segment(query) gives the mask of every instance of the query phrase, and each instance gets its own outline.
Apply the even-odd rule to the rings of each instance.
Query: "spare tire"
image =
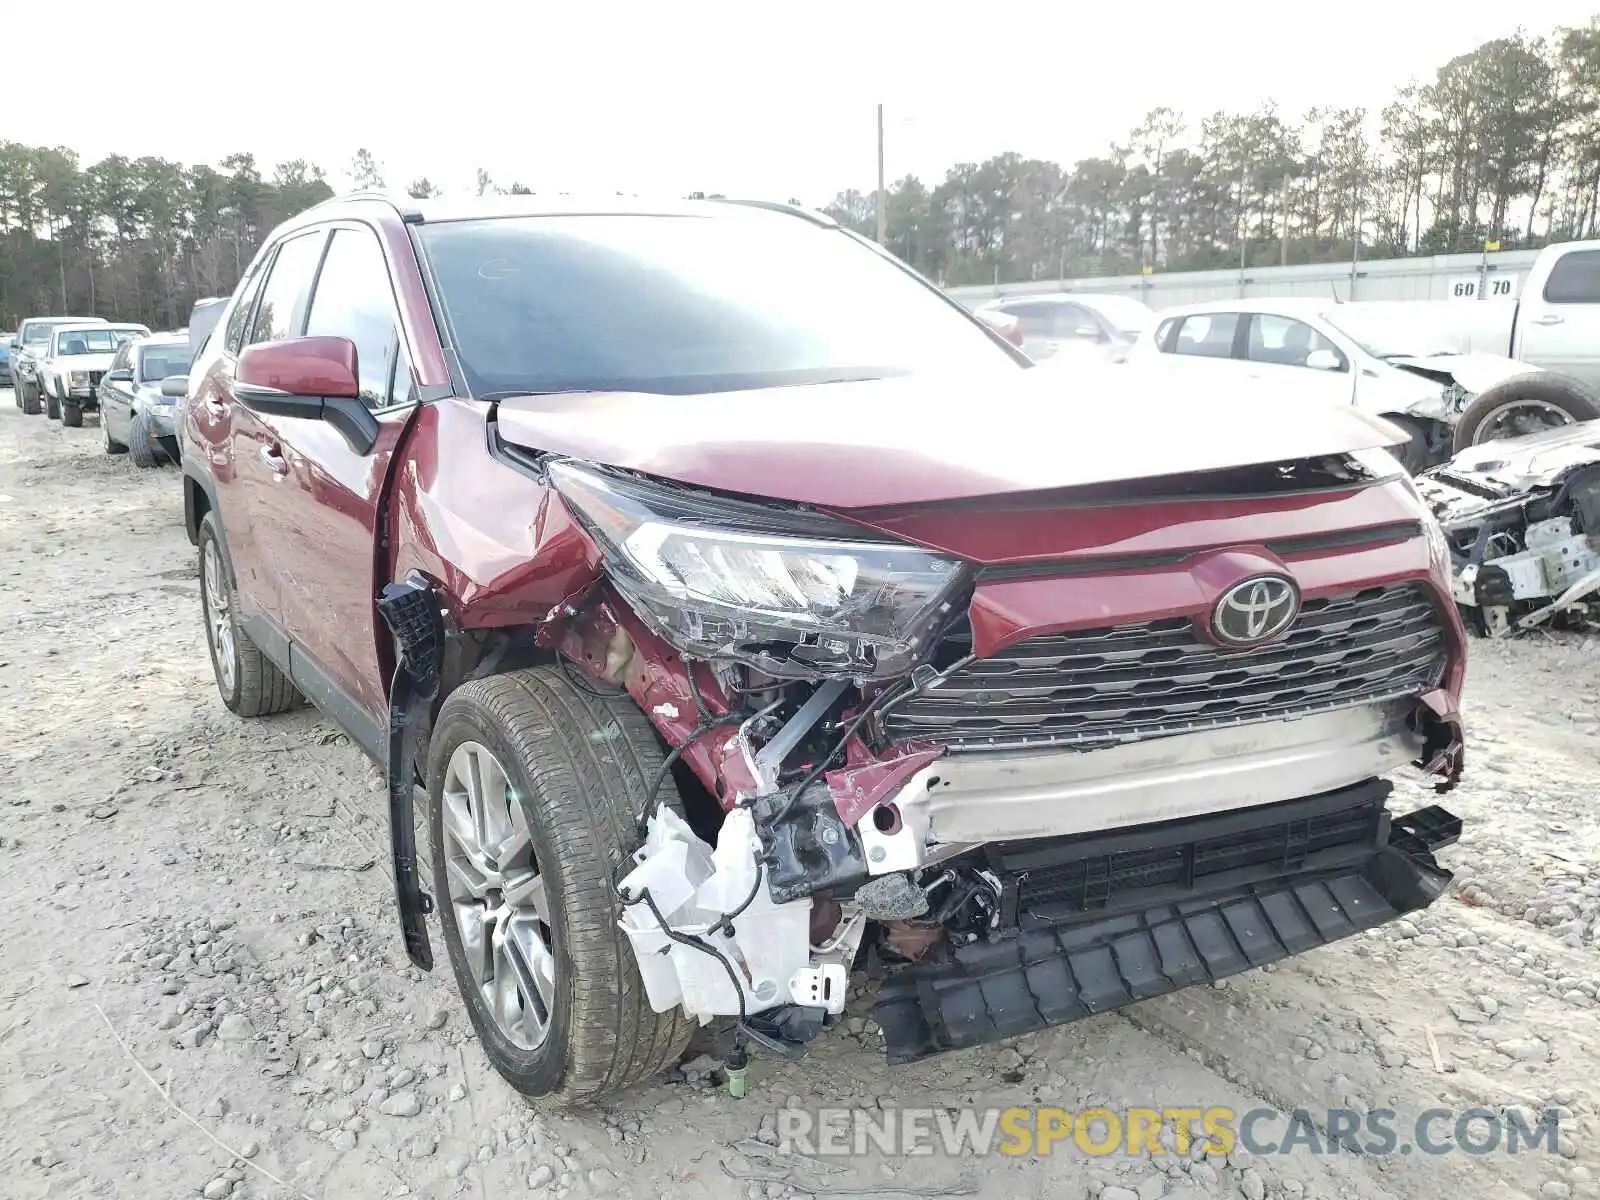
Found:
[[[1500,438],[1524,436],[1562,425],[1600,419],[1600,401],[1578,380],[1554,373],[1538,372],[1514,377],[1479,393],[1462,413],[1455,426],[1453,437],[1453,451],[1458,453],[1469,447]]]

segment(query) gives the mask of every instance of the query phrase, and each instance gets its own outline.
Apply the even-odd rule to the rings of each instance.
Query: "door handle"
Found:
[[[1564,317],[1559,314],[1553,313],[1547,313],[1534,319],[1531,323],[1543,326],[1552,326],[1564,323]]]
[[[261,447],[260,452],[261,457],[271,471],[280,478],[286,476],[289,469],[287,461],[277,445],[267,445]]]

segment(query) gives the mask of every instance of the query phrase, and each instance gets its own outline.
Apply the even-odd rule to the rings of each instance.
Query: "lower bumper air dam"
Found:
[[[1435,862],[1432,852],[1456,841],[1461,821],[1435,805],[1402,817],[1381,820],[1386,842],[1368,851],[1363,861],[1246,884],[1215,894],[1054,925],[1025,927],[1010,938],[958,947],[940,962],[914,965],[891,976],[883,985],[872,1014],[884,1032],[888,1062],[902,1065],[941,1052],[1023,1035],[1233,975],[1330,943],[1429,906],[1453,877]],[[1130,831],[1130,838],[1147,847],[1150,834]]]

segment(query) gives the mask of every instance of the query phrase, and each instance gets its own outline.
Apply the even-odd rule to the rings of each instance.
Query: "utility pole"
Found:
[[[1238,293],[1240,298],[1244,297],[1246,289],[1246,274],[1248,254],[1248,214],[1247,207],[1248,175],[1248,157],[1241,166],[1239,213],[1240,258],[1239,266]]]
[[[876,109],[877,147],[876,235],[876,241],[881,245],[886,244],[887,228],[887,216],[885,182],[884,135],[884,105],[879,103]]]
[[[1289,235],[1288,176],[1286,172],[1281,185],[1280,194],[1280,266],[1288,266],[1288,245]]]

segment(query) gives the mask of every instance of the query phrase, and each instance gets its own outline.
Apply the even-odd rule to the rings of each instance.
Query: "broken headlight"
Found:
[[[611,579],[641,617],[664,639],[693,658],[738,658],[776,677],[805,678],[840,674],[863,680],[901,675],[912,668],[941,608],[966,577],[963,562],[901,543],[859,540],[846,536],[853,528],[813,513],[715,497],[557,462],[548,468],[552,483],[602,547]]]

